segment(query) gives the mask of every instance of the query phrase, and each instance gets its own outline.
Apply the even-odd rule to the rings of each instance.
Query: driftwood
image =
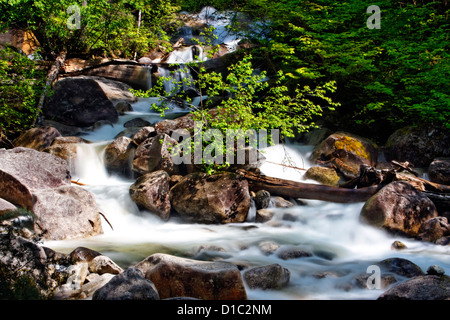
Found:
[[[347,203],[364,202],[368,199],[385,185],[380,185],[372,186],[356,189],[352,189],[329,186],[323,185],[304,183],[271,177],[265,176],[254,172],[242,170],[238,170],[238,173],[245,177],[249,184],[249,188],[253,191],[266,190],[272,195],[274,195],[291,198],[296,198],[318,200],[340,203]]]
[[[52,84],[57,78],[61,68],[63,66],[66,59],[67,53],[65,52],[61,52],[56,59],[49,71],[47,77],[45,85],[43,92],[40,97],[37,107],[35,119],[33,125],[37,123],[39,123],[39,115],[43,107],[46,96]]]

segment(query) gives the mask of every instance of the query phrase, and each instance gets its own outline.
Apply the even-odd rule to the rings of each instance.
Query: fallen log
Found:
[[[337,187],[322,185],[305,183],[265,176],[254,172],[243,170],[236,171],[243,176],[248,181],[250,190],[253,191],[266,190],[272,195],[274,195],[291,198],[296,198],[326,201],[340,203],[346,203],[365,202],[385,185],[380,185],[372,186],[356,189],[341,188]]]

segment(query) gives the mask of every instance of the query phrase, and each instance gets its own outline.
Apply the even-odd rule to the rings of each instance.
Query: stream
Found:
[[[266,299],[273,300],[310,299],[375,299],[384,291],[355,285],[355,276],[367,274],[367,268],[388,257],[401,257],[414,262],[426,272],[429,266],[435,264],[442,267],[450,275],[450,247],[403,238],[394,237],[380,230],[359,223],[359,213],[364,203],[342,204],[311,200],[303,200],[304,204],[288,208],[271,208],[276,211],[273,219],[265,223],[254,223],[255,207],[251,209],[246,222],[237,224],[212,225],[185,223],[174,218],[164,222],[151,213],[140,211],[129,196],[129,187],[135,181],[108,174],[103,164],[103,150],[124,128],[123,123],[138,116],[153,123],[161,120],[160,115],[151,111],[149,106],[154,98],[139,99],[133,106],[134,111],[121,116],[118,123],[101,127],[82,136],[94,143],[79,145],[77,157],[71,165],[73,169],[72,178],[86,184],[85,188],[95,195],[100,211],[106,216],[112,228],[102,219],[104,234],[89,238],[76,240],[50,241],[44,244],[60,252],[69,253],[78,246],[88,247],[109,257],[123,268],[135,265],[153,253],[165,253],[191,258],[208,260],[219,259],[247,267],[259,266],[277,263],[290,270],[290,281],[287,287],[279,290],[255,290],[247,288],[248,298],[252,300]],[[262,150],[268,162],[262,165],[261,170],[266,175],[299,181],[303,181],[303,171],[274,164],[289,160],[291,164],[306,169],[312,165],[307,160],[313,146],[294,144],[279,144]],[[274,254],[265,255],[259,245],[267,241],[273,241],[279,245],[280,249],[293,247],[306,249],[314,254],[310,257],[306,257],[284,260]],[[166,117],[172,118],[189,112],[173,105]],[[391,250],[391,244],[396,240],[401,240],[408,248],[401,251]],[[212,246],[220,247],[220,251],[207,249]]]

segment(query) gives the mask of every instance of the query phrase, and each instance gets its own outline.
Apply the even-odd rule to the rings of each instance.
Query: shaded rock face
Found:
[[[54,88],[54,94],[48,100],[43,109],[43,114],[45,118],[56,121],[69,126],[86,127],[92,126],[99,121],[108,121],[114,124],[118,119],[118,113],[113,104],[105,93],[102,87],[95,78],[83,77],[75,77],[73,78],[65,78],[55,83]]]
[[[450,135],[448,130],[431,128],[422,128],[406,127],[396,131],[388,138],[384,152],[385,156],[388,161],[395,160],[403,162],[408,161],[412,163],[415,167],[427,167],[437,157],[450,157]]]
[[[21,147],[30,148],[38,151],[42,151],[51,145],[56,137],[60,137],[61,135],[59,131],[55,127],[45,126],[43,127],[38,127],[30,129],[23,133],[18,138],[13,141],[13,145],[16,147]]]
[[[375,166],[377,162],[378,154],[376,145],[367,139],[351,134],[343,132],[338,132],[329,136],[317,146],[314,149],[311,155],[310,160],[314,162],[319,161],[331,161],[336,168],[347,177],[353,178],[359,176],[359,170],[361,165]]]
[[[450,185],[450,158],[437,158],[432,161],[428,169],[428,171],[429,177],[432,182],[440,183],[441,184]]]
[[[145,278],[141,270],[133,267],[128,268],[122,273],[114,277],[105,285],[93,293],[93,300],[159,300],[159,294],[154,284]]]
[[[189,221],[203,223],[223,223],[242,222],[246,219],[250,206],[251,200],[248,187],[248,182],[240,176],[233,173],[228,172],[209,175],[202,173],[193,173],[186,176],[170,190],[170,199],[172,207],[183,218]]]
[[[140,207],[146,209],[160,217],[163,221],[169,218],[171,206],[170,207],[169,190],[169,184],[170,178],[166,171],[161,170],[146,174],[138,178],[131,186],[129,191],[131,199]]]
[[[136,148],[136,146],[132,143],[132,139],[126,136],[122,136],[117,138],[106,147],[103,156],[105,168],[112,173],[117,173],[127,177],[132,177],[132,162]]]
[[[435,275],[421,275],[423,276],[418,276],[396,285],[383,293],[377,300],[450,300],[450,276],[441,275],[443,276]]]
[[[169,148],[177,143],[175,140],[164,134],[161,134],[154,137],[151,137],[142,142],[136,149],[132,163],[134,171],[140,174],[143,174],[158,170],[163,170],[169,173],[170,175],[179,173],[179,167],[172,162],[171,155]]]
[[[206,300],[243,300],[248,298],[244,286],[239,269],[234,265],[228,262],[208,262],[182,258],[165,254],[153,254],[135,266],[144,273],[145,277],[154,283],[157,289],[161,299],[176,297],[189,297]]]
[[[383,188],[368,200],[363,207],[360,214],[361,221],[377,227],[386,229],[394,233],[398,233],[410,236],[416,236],[422,223],[427,220],[439,216],[434,204],[431,200],[422,194],[409,184],[405,182],[393,182]]]

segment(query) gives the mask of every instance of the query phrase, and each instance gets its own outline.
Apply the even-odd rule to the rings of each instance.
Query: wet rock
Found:
[[[168,173],[162,170],[161,170],[145,174],[137,179],[130,187],[129,191],[131,199],[141,208],[148,210],[158,216],[163,220],[167,220],[169,218],[171,207],[169,195],[169,191],[170,187],[169,183],[170,179]]]
[[[42,127],[38,127],[30,129],[23,133],[18,138],[13,141],[13,145],[16,147],[30,148],[38,151],[42,151],[53,143],[54,139],[61,136],[61,134],[56,128],[48,126],[44,126]]]
[[[149,126],[152,124],[146,120],[145,120],[141,118],[135,118],[133,119],[128,121],[124,123],[124,127],[126,128],[133,127],[142,127]]]
[[[239,175],[228,172],[209,175],[202,173],[193,173],[186,176],[170,190],[170,201],[173,209],[180,214],[181,217],[189,221],[201,223],[224,223],[241,222],[245,221],[250,208],[250,196],[247,181]]]
[[[243,275],[244,280],[248,287],[252,289],[263,289],[261,290],[279,289],[284,287],[288,285],[290,278],[290,271],[278,264],[266,265],[268,266],[255,267],[245,271]]]
[[[135,266],[145,274],[145,277],[154,283],[157,289],[161,299],[173,297],[191,297],[206,300],[243,300],[248,298],[244,286],[239,269],[234,265],[228,262],[218,261],[210,262],[187,259],[165,254],[153,254]]]
[[[159,300],[160,298],[157,290],[155,286],[152,282],[145,278],[141,270],[133,267],[128,268],[122,273],[114,277],[105,285],[93,293],[92,300]]]
[[[170,148],[171,148],[178,143],[167,135],[162,134],[147,139],[139,145],[135,152],[133,162],[133,171],[143,174],[159,170],[164,170],[170,175],[179,173],[179,169],[177,165],[174,164],[171,158]]]
[[[269,255],[275,253],[280,247],[281,246],[277,243],[272,241],[265,241],[263,242],[262,242],[258,245],[260,249],[265,255]]]
[[[427,274],[430,275],[436,275],[440,276],[445,274],[445,270],[441,267],[436,265],[431,265],[427,270]]]
[[[18,147],[17,148],[5,150],[0,150],[0,197],[8,201],[17,206],[31,210],[33,203],[33,195],[36,190],[57,188],[58,187],[70,184],[71,177],[69,167],[67,161],[55,156],[28,148]]]
[[[438,129],[432,126],[425,128],[416,128],[411,126],[400,129],[394,132],[387,140],[384,152],[385,156],[388,161],[395,160],[402,162],[408,161],[416,167],[427,167],[437,157],[450,157],[450,135],[448,129]]]
[[[409,236],[416,236],[422,223],[427,220],[439,216],[434,204],[431,200],[418,191],[407,182],[393,182],[384,187],[365,202],[360,214],[361,221],[375,227],[382,228],[394,233],[403,234]]]
[[[274,207],[279,208],[289,208],[295,206],[295,204],[279,196],[274,196],[272,197],[271,198],[271,203]]]
[[[450,158],[438,158],[433,160],[429,166],[428,170],[428,174],[430,179],[430,181],[435,182],[441,184],[450,185]]]
[[[367,287],[369,286],[368,285],[369,277],[372,275],[365,273],[367,274],[362,274],[355,276],[351,284],[353,285],[354,284],[358,287],[364,289],[371,289]],[[380,278],[380,284],[379,282],[380,288],[378,289],[382,289],[384,290],[386,289],[393,284],[397,282],[397,280],[393,275],[387,274],[382,274]]]
[[[96,235],[103,233],[101,221],[96,202],[94,196],[88,191],[80,187],[72,186],[63,186],[52,189],[44,189],[33,192],[33,201],[32,212],[38,217],[34,222],[34,228],[36,232],[40,233],[44,239],[51,240],[58,240],[80,238]]]
[[[269,192],[265,190],[260,190],[256,192],[254,199],[256,207],[257,210],[262,209],[269,207],[271,199],[271,196]]]
[[[275,214],[275,211],[271,209],[260,209],[256,211],[255,222],[262,223],[266,222],[271,220]]]
[[[450,277],[446,276],[428,275],[421,275],[423,276],[418,276],[396,285],[391,288],[378,297],[378,300],[450,300]]]
[[[337,132],[327,137],[323,142],[314,148],[310,158],[311,162],[324,161],[331,161],[336,168],[345,176],[349,178],[356,178],[359,174],[360,165],[367,165],[375,167],[377,162],[378,154],[377,146],[369,140],[355,135],[343,132]]]
[[[73,264],[75,264],[79,262],[90,262],[96,257],[101,255],[101,253],[91,249],[84,247],[77,247],[69,254],[70,260]]]
[[[156,132],[154,128],[150,126],[145,126],[141,128],[132,136],[133,143],[134,142],[137,146],[139,145],[147,139],[152,137],[156,136]]]
[[[402,242],[397,240],[393,242],[391,246],[391,249],[396,250],[402,250],[407,248],[407,246]]]
[[[92,126],[99,121],[105,120],[115,124],[118,119],[118,113],[110,99],[117,100],[116,94],[110,94],[117,92],[119,85],[113,81],[100,78],[80,76],[81,77],[65,78],[56,82],[53,88],[54,94],[49,97],[48,101],[43,109],[43,116],[47,119],[59,122],[66,125],[80,127],[88,127]]]
[[[126,177],[132,177],[132,162],[136,148],[131,138],[125,136],[121,136],[106,146],[103,157],[105,168],[110,172],[119,174]]]
[[[311,257],[312,253],[308,250],[303,248],[297,247],[281,247],[276,253],[278,257],[284,260],[297,259],[295,258]]]
[[[115,108],[117,111],[119,115],[123,115],[127,112],[133,111],[133,109],[132,105],[128,102],[124,101],[121,101],[116,104],[115,103]]]
[[[435,242],[439,239],[446,236],[450,235],[450,226],[446,217],[438,217],[432,218],[428,220],[421,224],[418,232],[417,239],[422,241]]]
[[[311,167],[306,171],[304,175],[304,179],[310,179],[318,182],[325,185],[336,186],[338,186],[338,181],[339,183],[340,178],[334,169],[325,167]]]
[[[389,258],[379,262],[378,264],[381,268],[383,272],[389,272],[394,273],[403,277],[409,278],[424,275],[424,273],[420,267],[414,263],[406,259],[400,258]]]

